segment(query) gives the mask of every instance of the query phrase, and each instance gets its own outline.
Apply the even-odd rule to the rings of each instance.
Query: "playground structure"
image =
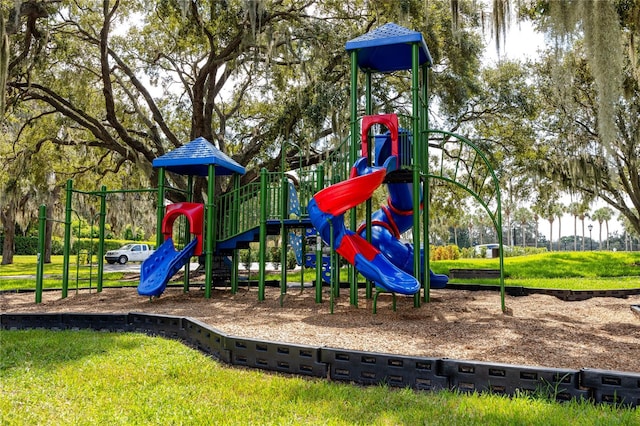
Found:
[[[419,306],[420,300],[429,301],[430,288],[444,287],[447,277],[423,272],[429,270],[429,191],[431,181],[437,179],[466,190],[485,209],[497,232],[499,252],[501,303],[505,310],[500,192],[497,178],[483,153],[466,138],[449,132],[429,129],[428,110],[428,78],[432,60],[422,34],[390,23],[345,43],[351,62],[351,78],[350,135],[328,155],[323,164],[297,170],[297,190],[293,187],[285,169],[286,146],[282,149],[283,163],[280,171],[260,170],[260,180],[241,186],[240,178],[245,172],[244,168],[203,138],[199,138],[154,160],[152,165],[158,169],[157,204],[157,251],[142,264],[139,294],[147,296],[160,296],[174,273],[185,267],[185,290],[188,289],[189,257],[200,254],[205,258],[205,297],[209,298],[214,284],[214,264],[228,269],[231,292],[237,291],[238,281],[239,250],[254,242],[259,242],[258,298],[263,301],[265,294],[267,235],[280,235],[284,257],[290,240],[299,248],[298,236],[292,231],[315,229],[330,249],[330,280],[332,298],[339,279],[336,252],[349,260],[350,303],[358,306],[358,272],[367,279],[367,297],[371,297],[371,284],[377,288],[374,301],[380,291],[414,295],[414,305]],[[372,96],[372,75],[409,72],[412,109],[410,113],[378,111]],[[188,176],[187,202],[164,207],[167,172]],[[175,249],[172,236],[174,219],[182,215],[186,217],[193,240],[179,250]],[[374,213],[371,204],[371,193],[385,182],[390,195],[388,204]],[[206,204],[191,203],[194,176],[207,178]],[[322,301],[323,253],[321,245],[316,243],[316,302]],[[216,176],[231,176],[232,189],[218,198],[214,195]],[[366,222],[358,228],[355,208],[364,203]],[[284,267],[280,285],[281,295],[287,291],[286,271]],[[411,244],[401,242],[400,236],[411,228]],[[358,87],[359,71],[364,73],[364,94]],[[102,269],[101,252],[99,256],[99,277]],[[366,102],[362,110],[358,105],[361,98]]]

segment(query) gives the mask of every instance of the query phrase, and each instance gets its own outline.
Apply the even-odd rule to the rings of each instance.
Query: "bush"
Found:
[[[132,241],[141,241],[144,237],[144,232],[142,228],[140,227],[136,227],[135,230],[131,227],[133,226],[129,224],[130,225],[127,225],[123,233],[123,235],[124,239]]]
[[[472,247],[465,247],[461,249],[460,257],[463,258],[471,258],[475,257],[475,249]]]
[[[287,253],[287,269],[290,270],[295,268],[297,264],[297,262],[294,251],[293,253],[293,250],[289,250]]]
[[[240,259],[241,263],[244,268],[244,269],[249,270],[250,268],[251,263],[253,263],[257,258],[257,252],[253,251],[249,249],[243,249],[239,250]]]
[[[92,226],[88,224],[85,220],[80,220],[76,219],[71,221],[71,230],[72,234],[76,237],[83,238],[99,238],[99,228],[96,223]]]
[[[272,262],[277,271],[278,268],[281,263],[281,250],[279,247],[271,246],[269,250],[269,261]]]
[[[440,260],[456,260],[460,258],[460,249],[455,245],[449,245],[445,246],[440,246],[436,247],[432,246],[430,248],[430,259],[435,261]]]
[[[15,241],[15,250],[16,254],[34,255],[37,254],[38,248],[38,236],[27,237],[21,236],[16,236]]]
[[[62,255],[64,247],[62,238],[54,237],[52,238],[51,247],[51,254],[54,255]]]

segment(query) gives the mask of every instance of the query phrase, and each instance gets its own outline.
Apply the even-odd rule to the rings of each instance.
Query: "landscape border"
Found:
[[[418,390],[458,390],[464,392],[488,392],[509,396],[525,393],[543,392],[559,401],[585,399],[593,402],[635,407],[640,406],[640,373],[593,369],[570,369],[537,367],[431,357],[417,357],[268,341],[228,335],[194,318],[133,312],[126,314],[79,313],[12,313],[0,314],[0,330],[46,329],[51,330],[77,330],[86,329],[109,332],[134,332],[178,340],[226,364],[309,377],[313,377],[364,385],[381,385]]]

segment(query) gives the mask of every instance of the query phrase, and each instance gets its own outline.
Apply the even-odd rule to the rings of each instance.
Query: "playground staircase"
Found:
[[[325,183],[335,183],[348,179],[350,168],[348,153],[348,139],[345,139],[339,146],[332,150],[322,165],[318,165],[315,169],[297,169],[291,173],[296,176],[294,185],[297,199],[293,204],[290,186],[291,179],[285,173],[261,171],[259,180],[237,187],[223,195],[217,201],[216,253],[227,255],[236,249],[247,248],[251,242],[260,241],[260,229],[263,225],[267,235],[280,235],[282,228],[296,229],[312,227],[307,210],[307,205],[316,192],[323,188]]]

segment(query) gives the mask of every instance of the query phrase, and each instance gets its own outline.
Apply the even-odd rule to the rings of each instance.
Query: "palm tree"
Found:
[[[534,212],[533,214],[534,218],[534,227],[535,233],[534,237],[535,243],[535,248],[538,248],[539,234],[539,217],[538,213]]]
[[[613,211],[608,207],[602,207],[593,212],[592,220],[597,220],[599,224],[599,249],[602,250],[602,238],[601,234],[602,228],[602,223],[605,222],[606,226],[607,250],[609,247],[609,239],[608,234],[609,236],[608,221],[613,217]]]
[[[578,202],[572,202],[568,207],[568,212],[574,216],[574,250],[577,251],[577,220],[580,219],[582,227],[582,234],[581,249],[583,252],[585,248],[584,221],[587,216],[588,218],[589,203],[584,200]]]
[[[526,246],[526,227],[532,220],[534,216],[530,210],[525,207],[519,207],[514,213],[514,218],[516,222],[520,224],[521,228],[522,240],[521,238],[522,243],[522,247],[525,248]]]
[[[573,216],[574,220],[574,251],[577,251],[577,220],[581,213],[581,203],[577,202],[573,202],[569,204],[568,208],[568,212]]]
[[[589,217],[589,211],[588,206],[585,205],[583,210],[579,216],[582,226],[582,237],[581,246],[582,244],[581,250],[584,251],[585,249],[585,219]]]
[[[554,213],[555,213],[558,219],[558,250],[560,250],[560,241],[562,237],[561,228],[562,218],[566,212],[567,208],[564,204],[560,203],[559,203],[555,205],[555,209]]]

